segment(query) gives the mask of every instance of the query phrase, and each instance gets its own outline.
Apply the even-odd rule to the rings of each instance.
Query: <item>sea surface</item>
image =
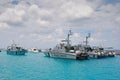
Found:
[[[88,60],[75,60],[61,59],[45,57],[43,53],[37,53],[39,54],[32,53],[28,53],[24,56],[21,56],[7,55],[6,52],[0,52],[0,80],[120,80],[120,56],[117,56],[113,58],[94,59]]]

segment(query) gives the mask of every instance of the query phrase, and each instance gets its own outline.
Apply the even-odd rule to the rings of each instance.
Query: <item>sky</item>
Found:
[[[108,47],[112,47],[115,49],[120,49],[120,0],[0,0],[0,46],[1,48],[5,48],[12,43],[12,39],[17,44],[26,48],[35,48],[44,49],[48,48],[53,47],[61,41],[61,40],[66,39],[67,34],[69,30],[72,30],[73,34],[70,38],[71,40],[71,44],[75,45],[76,44],[84,44],[85,38],[89,32],[90,34],[91,32],[91,36],[89,39],[89,45],[94,46]]]

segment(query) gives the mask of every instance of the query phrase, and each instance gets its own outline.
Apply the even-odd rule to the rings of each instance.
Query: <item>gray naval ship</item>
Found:
[[[90,37],[90,32],[86,37],[86,38],[84,42],[85,42],[85,45],[79,44],[72,46],[70,43],[70,37],[72,34],[71,30],[70,29],[66,39],[61,41],[61,43],[56,45],[55,48],[47,50],[41,51],[46,55],[44,56],[59,58],[71,59],[86,60],[84,59],[98,58],[113,57],[115,56],[115,54],[113,50],[106,50],[102,47],[98,46],[94,47],[90,47],[92,46],[88,45],[89,41],[88,40]]]
[[[81,45],[73,46],[70,44],[70,37],[72,34],[72,33],[70,29],[66,39],[61,41],[61,43],[56,45],[55,48],[51,49],[51,48],[48,50],[43,51],[43,52],[45,55],[45,56],[57,58],[73,59],[81,60],[85,60],[89,58],[89,55],[88,54]]]
[[[11,44],[11,46],[8,46],[6,52],[7,50],[7,54],[14,55],[26,55],[24,54],[28,51],[27,50],[21,47],[17,46],[17,44],[13,44],[15,43]]]

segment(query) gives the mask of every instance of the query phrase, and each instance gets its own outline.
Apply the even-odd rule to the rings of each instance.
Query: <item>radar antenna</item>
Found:
[[[88,35],[86,37],[85,45],[88,46],[88,42],[89,44],[88,39],[89,38],[91,37],[91,33],[88,33]]]

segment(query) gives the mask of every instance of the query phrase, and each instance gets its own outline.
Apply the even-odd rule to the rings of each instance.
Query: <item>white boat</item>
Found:
[[[41,51],[36,48],[32,48],[27,51],[29,51],[35,53],[37,53]]]
[[[108,47],[105,51],[105,52],[108,56],[109,57],[114,57],[115,56],[115,52],[113,48],[111,46],[109,49]]]

